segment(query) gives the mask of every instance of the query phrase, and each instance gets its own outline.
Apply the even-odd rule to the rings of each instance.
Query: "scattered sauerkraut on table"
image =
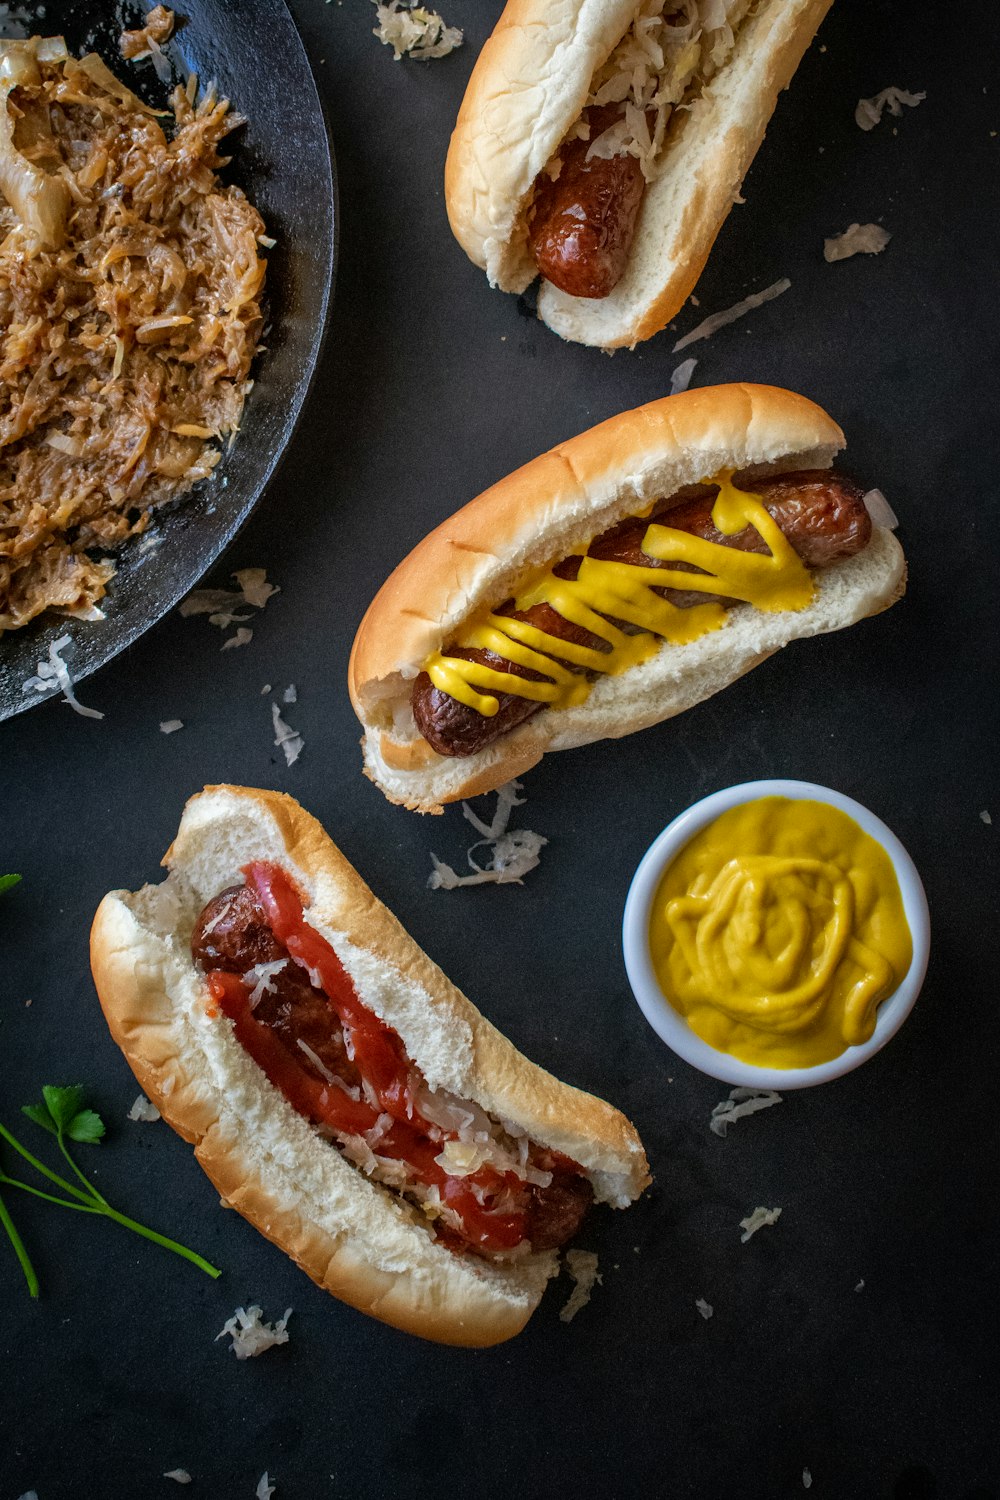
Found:
[[[853,257],[858,254],[877,254],[884,250],[891,237],[890,232],[874,222],[862,225],[854,222],[842,233],[824,240],[824,258],[829,263]]]
[[[195,78],[170,97],[172,120],[148,107],[112,74],[96,54],[73,59],[60,38],[0,42],[0,632],[22,626],[48,607],[85,614],[104,593],[115,568],[105,554],[145,528],[152,511],[209,475],[221,457],[221,442],[237,432],[262,325],[265,223],[239,189],[219,182],[222,137],[244,121],[210,88],[199,96]]]
[[[389,0],[386,4],[375,0],[378,24],[373,33],[383,44],[392,46],[396,62],[407,56],[418,62],[446,56],[462,44],[463,34],[460,29],[447,26],[439,14],[409,0]]]

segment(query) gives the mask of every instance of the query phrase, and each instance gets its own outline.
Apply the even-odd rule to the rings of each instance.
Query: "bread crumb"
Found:
[[[702,1298],[695,1299],[695,1305],[702,1318],[707,1321],[714,1315],[714,1307]]]

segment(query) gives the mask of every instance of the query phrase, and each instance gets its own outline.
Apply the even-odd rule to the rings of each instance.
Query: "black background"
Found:
[[[471,835],[457,808],[432,821],[393,808],[363,779],[344,679],[352,633],[376,586],[426,529],[520,462],[615,411],[665,393],[675,364],[672,333],[613,357],[562,343],[487,284],[449,237],[440,185],[445,144],[476,52],[499,11],[497,0],[448,0],[447,19],[466,28],[465,48],[443,62],[398,64],[373,38],[370,4],[295,0],[335,136],[341,191],[341,255],[335,309],[320,378],[283,471],[229,556],[231,567],[265,565],[282,590],[256,622],[252,645],[226,654],[205,618],[171,617],[80,690],[107,718],[91,722],[52,702],[0,728],[5,863],[25,879],[0,905],[0,1116],[10,1125],[44,1082],[86,1081],[111,1127],[106,1145],[79,1153],[111,1200],[190,1242],[226,1269],[219,1283],[111,1226],[17,1199],[14,1207],[45,1284],[41,1302],[29,1303],[15,1261],[0,1244],[0,1496],[173,1496],[164,1469],[189,1468],[192,1495],[249,1497],[266,1467],[285,1496],[797,1496],[808,1466],[814,1496],[982,1500],[998,1494],[996,831],[996,792],[997,176],[1000,148],[992,63],[1000,37],[995,6],[838,0],[779,110],[678,332],[786,274],[792,290],[699,346],[695,384],[739,378],[788,384],[821,401],[847,430],[850,470],[889,495],[910,560],[910,593],[892,612],[839,635],[797,645],[683,718],[629,739],[552,757],[530,774],[521,820],[552,840],[525,887],[428,892],[429,850],[459,863]],[[137,1089],[100,1017],[86,964],[87,925],[104,890],[153,878],[187,795],[216,778],[288,789],[313,811],[432,956],[532,1058],[622,1106],[640,1127],[657,1181],[638,1207],[594,1214],[582,1243],[599,1251],[605,1282],[571,1326],[556,1319],[569,1285],[554,1285],[524,1335],[491,1352],[441,1350],[375,1324],[316,1290],[285,1256],[219,1203],[188,1149],[168,1128],[124,1119]],[[692,799],[740,779],[773,774],[818,780],[859,798],[897,830],[924,876],[934,925],[930,974],[914,1013],[890,1047],[859,1071],[713,1136],[707,1118],[726,1089],[675,1061],[644,1022],[627,989],[618,937],[630,874],[653,836]],[[272,1319],[292,1305],[291,1342],[243,1365],[214,1336],[236,1304],[256,1299]],[[894,236],[884,255],[825,265],[822,239],[856,221],[883,220]],[[865,135],[853,122],[855,102],[890,84],[928,91],[925,103]],[[307,744],[292,770],[273,746],[266,685],[296,683],[300,700],[285,713]],[[757,1204],[783,1206],[781,1221],[742,1246],[737,1222]],[[176,716],[186,727],[164,738],[157,723]]]

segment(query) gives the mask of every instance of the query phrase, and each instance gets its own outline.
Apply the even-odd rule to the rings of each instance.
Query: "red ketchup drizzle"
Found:
[[[525,1239],[527,1216],[525,1207],[502,1213],[484,1206],[471,1189],[476,1185],[488,1201],[506,1188],[525,1200],[524,1184],[515,1173],[503,1173],[488,1165],[465,1177],[450,1176],[435,1161],[445,1141],[459,1136],[432,1126],[416,1108],[416,1092],[422,1080],[408,1059],[400,1037],[361,1002],[351,980],[332,947],[304,919],[302,901],[290,877],[276,865],[258,860],[244,867],[245,879],[260,899],[275,937],[308,973],[315,987],[323,991],[342,1026],[355,1064],[394,1123],[376,1144],[377,1155],[404,1161],[419,1180],[437,1187],[442,1201],[461,1219],[461,1231],[448,1226],[438,1230],[441,1240],[452,1248],[507,1251]],[[233,1023],[235,1037],[295,1110],[310,1120],[345,1134],[362,1135],[376,1125],[380,1110],[335,1085],[319,1081],[296,1061],[269,1027],[255,1019],[249,1004],[250,987],[236,974],[214,970],[207,975],[208,989],[221,1010]]]

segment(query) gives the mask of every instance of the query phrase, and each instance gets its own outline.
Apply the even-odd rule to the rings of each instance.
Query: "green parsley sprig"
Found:
[[[0,894],[19,883],[22,877],[18,874],[8,874],[0,876]]]
[[[100,1215],[184,1258],[215,1279],[222,1273],[197,1253],[124,1215],[112,1207],[82,1171],[70,1153],[67,1142],[98,1145],[105,1135],[105,1124],[96,1112],[84,1106],[84,1089],[80,1086],[58,1087],[46,1085],[41,1103],[23,1106],[23,1113],[36,1124],[56,1137],[59,1148],[80,1186],[59,1175],[36,1157],[1,1123],[0,1137],[42,1176],[70,1196],[61,1197],[10,1176],[0,1168],[0,1186],[14,1188],[70,1210]],[[37,1299],[39,1292],[38,1277],[4,1201],[0,1195],[0,1224],[6,1232],[24,1273],[30,1296]]]

